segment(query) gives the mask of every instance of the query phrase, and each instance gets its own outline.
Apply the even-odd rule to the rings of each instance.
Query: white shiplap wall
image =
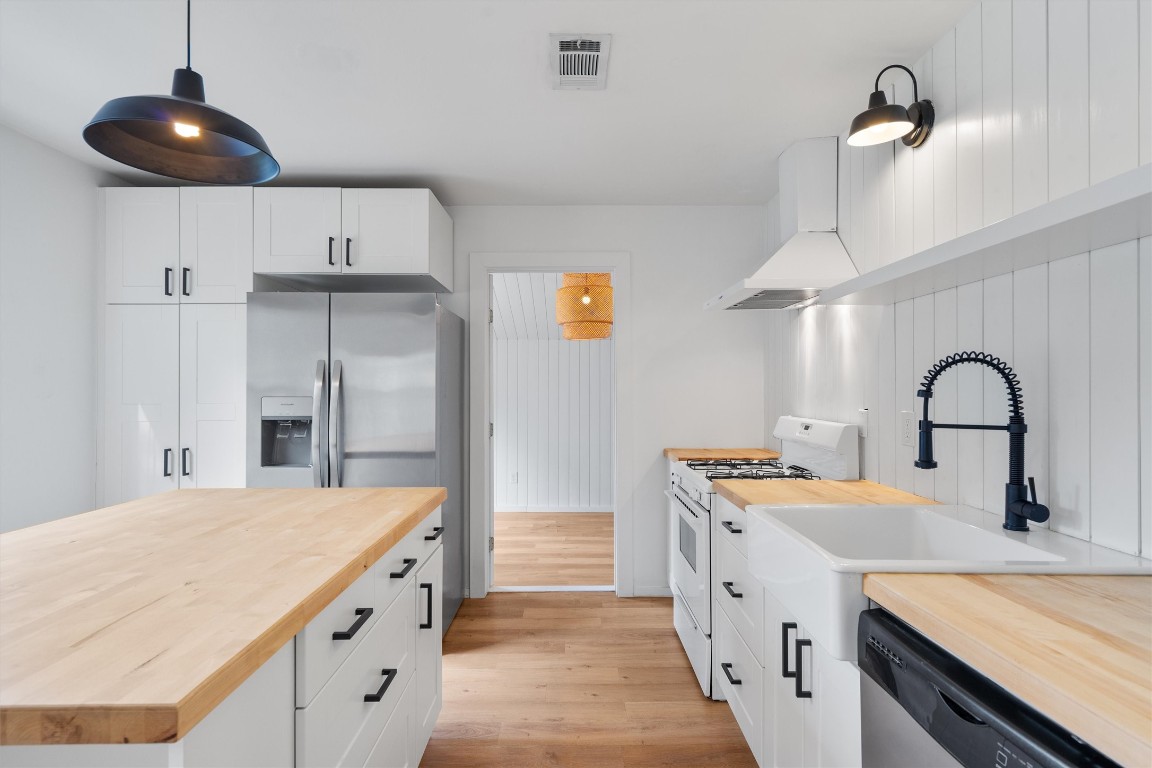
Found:
[[[501,511],[612,511],[613,348],[611,339],[591,341],[565,341],[555,322],[555,292],[561,282],[559,273],[499,273],[493,275],[493,388],[495,508]]]
[[[1040,498],[1052,507],[1051,528],[1123,551],[1152,555],[1152,243],[1146,238],[882,307],[819,307],[767,314],[766,426],[783,412],[853,422],[868,408],[861,469],[866,477],[941,500],[1002,511],[1008,440],[1001,432],[936,432],[937,471],[913,469],[914,450],[900,439],[900,411],[920,416],[915,392],[926,369],[941,356],[962,350],[982,350],[1003,357],[1021,376],[1027,425],[1027,474],[1036,476]],[[915,63],[921,97],[934,100],[937,126],[926,144],[913,152],[899,142],[863,149],[841,146],[840,234],[861,271],[872,269],[1152,161],[1152,2],[1145,0],[985,0]],[[1006,423],[1008,404],[1001,379],[982,367],[962,365],[941,377],[933,401],[934,419],[966,423]],[[891,72],[885,86],[900,104],[911,100],[911,83]]]

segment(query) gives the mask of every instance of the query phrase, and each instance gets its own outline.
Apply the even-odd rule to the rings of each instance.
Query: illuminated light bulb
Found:
[[[591,299],[589,295],[585,294],[586,295],[582,296],[581,300],[583,304],[587,305],[591,303]]]
[[[174,122],[173,124],[175,132],[180,136],[188,138],[197,137],[200,135],[200,130],[198,126],[186,124],[178,122]]]

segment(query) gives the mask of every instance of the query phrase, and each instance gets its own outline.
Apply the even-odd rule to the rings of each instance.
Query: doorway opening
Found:
[[[556,290],[561,286],[562,272],[490,272],[490,313],[489,329],[493,529],[492,538],[492,589],[497,591],[614,590],[615,490],[615,344],[613,338],[573,341],[564,339],[555,317]]]

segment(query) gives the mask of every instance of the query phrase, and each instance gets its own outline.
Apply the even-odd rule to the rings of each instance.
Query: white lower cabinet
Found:
[[[418,748],[418,738],[416,730],[417,713],[414,699],[417,685],[413,679],[405,688],[400,700],[374,746],[365,763],[365,768],[417,768],[424,748]]]
[[[422,754],[429,740],[442,707],[442,646],[443,624],[442,596],[443,592],[443,547],[439,545],[417,573],[415,582],[418,588],[417,611],[415,703],[417,717],[418,753]]]
[[[761,764],[765,718],[763,688],[765,671],[738,633],[726,614],[717,603],[714,609],[713,640],[713,655],[719,671],[715,678],[721,688],[753,754]]]

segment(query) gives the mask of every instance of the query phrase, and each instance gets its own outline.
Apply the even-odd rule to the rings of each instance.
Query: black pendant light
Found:
[[[914,148],[920,146],[930,134],[934,121],[934,110],[930,100],[919,101],[916,78],[909,68],[902,65],[888,65],[877,75],[873,93],[869,96],[869,108],[855,117],[851,124],[847,144],[854,146],[869,146],[901,138],[904,144]],[[889,105],[884,91],[880,90],[879,81],[883,73],[894,68],[902,69],[911,77],[914,90],[914,102],[907,109],[897,104]]]
[[[187,0],[187,67],[174,70],[172,95],[134,96],[113,99],[107,102],[84,128],[83,137],[93,149],[121,163],[157,174],[187,181],[227,185],[257,184],[271,180],[279,174],[280,168],[260,134],[245,122],[205,103],[204,79],[190,67],[190,0]]]

